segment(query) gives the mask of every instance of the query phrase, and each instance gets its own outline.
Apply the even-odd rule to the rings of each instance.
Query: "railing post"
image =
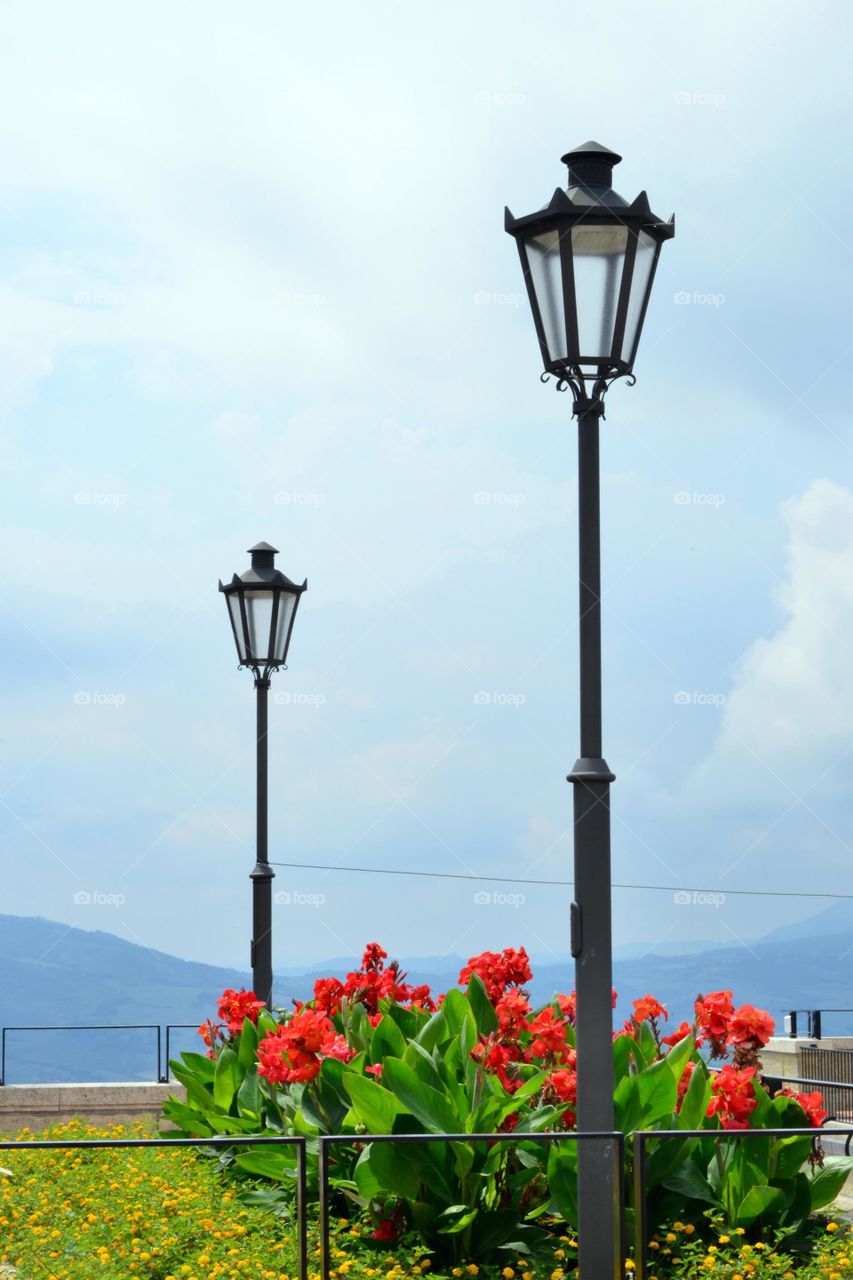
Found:
[[[318,1143],[319,1212],[320,1246],[320,1268],[321,1280],[329,1280],[329,1214],[328,1191],[328,1174],[329,1170],[328,1145],[324,1137],[320,1135]]]
[[[633,1172],[635,1243],[634,1252],[635,1272],[636,1280],[646,1280],[647,1271],[648,1233],[646,1195],[646,1153],[645,1132],[637,1130],[634,1135],[633,1147],[634,1151]]]

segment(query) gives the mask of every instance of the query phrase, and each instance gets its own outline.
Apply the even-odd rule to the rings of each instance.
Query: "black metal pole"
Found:
[[[575,960],[577,1059],[577,1131],[613,1131],[611,896],[609,787],[614,777],[602,755],[599,421],[604,408],[599,396],[577,398],[574,408],[578,421],[580,728],[580,755],[568,778],[574,788],[574,868],[575,898],[571,906],[572,954]],[[579,1144],[579,1271],[584,1280],[615,1280],[620,1275],[619,1220],[619,1183],[602,1144]]]
[[[253,885],[253,932],[251,946],[251,963],[255,996],[270,1005],[272,997],[272,884],[275,874],[268,861],[268,694],[270,683],[268,674],[256,674],[255,683],[257,694],[257,831],[256,862],[250,877]]]

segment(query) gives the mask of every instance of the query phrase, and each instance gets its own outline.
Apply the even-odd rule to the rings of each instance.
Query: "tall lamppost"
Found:
[[[633,382],[632,370],[662,243],[674,235],[674,219],[664,222],[652,214],[644,191],[631,204],[612,189],[612,168],[622,157],[592,141],[562,156],[569,172],[567,189],[558,188],[545,208],[517,219],[506,209],[505,228],[516,240],[545,371],[542,380],[555,376],[559,390],[570,389],[578,425],[579,553],[580,755],[567,779],[574,785],[574,900],[571,905],[571,951],[576,963],[577,1124],[579,1132],[604,1132],[613,1130],[612,972],[609,784],[615,779],[602,754],[600,574],[599,421],[604,415],[603,397],[613,381],[624,376]],[[579,1271],[584,1280],[601,1280],[621,1274],[621,1260],[614,1245],[619,1233],[619,1190],[610,1143],[579,1143]]]
[[[300,597],[307,588],[307,580],[298,586],[274,567],[276,549],[263,541],[250,549],[251,567],[240,575],[234,574],[228,585],[218,584],[225,596],[240,667],[253,671],[257,700],[257,817],[256,862],[250,877],[253,885],[253,928],[250,955],[255,995],[269,1004],[272,998],[272,882],[275,874],[268,862],[268,696],[271,673],[285,666],[293,626]]]

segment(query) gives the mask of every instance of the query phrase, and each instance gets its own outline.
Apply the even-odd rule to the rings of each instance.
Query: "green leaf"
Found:
[[[375,1081],[352,1072],[345,1072],[343,1078],[344,1085],[361,1124],[366,1126],[368,1132],[383,1134],[392,1133],[395,1117],[405,1110],[393,1093]]]
[[[174,1099],[170,1098],[163,1104],[163,1116],[173,1124],[186,1136],[193,1137],[207,1137],[213,1135],[213,1130],[198,1110],[188,1107]]]
[[[478,1031],[482,1035],[487,1035],[498,1029],[498,1021],[494,1006],[489,998],[484,985],[478,974],[473,973],[468,986],[467,999],[474,1017]]]
[[[371,1168],[380,1186],[387,1192],[400,1195],[410,1200],[417,1199],[420,1191],[420,1184],[417,1171],[407,1159],[407,1149],[405,1144],[387,1143],[372,1143],[366,1150]]]
[[[705,1203],[715,1205],[719,1203],[719,1199],[700,1170],[691,1161],[686,1161],[677,1169],[668,1174],[662,1181],[662,1185],[667,1189],[676,1192],[690,1200],[695,1200]]]
[[[650,1065],[636,1077],[642,1109],[642,1125],[645,1129],[654,1127],[655,1123],[672,1114],[677,1102],[677,1082],[665,1059]]]
[[[693,1053],[693,1037],[689,1034],[671,1048],[664,1059],[674,1076],[677,1085],[680,1081],[687,1063]]]
[[[215,1063],[205,1055],[189,1051],[181,1052],[181,1058],[184,1066],[190,1070],[204,1083],[212,1083],[214,1075]],[[174,1062],[169,1065],[174,1066]]]
[[[449,1100],[441,1093],[422,1082],[406,1063],[396,1058],[388,1058],[383,1065],[383,1082],[394,1094],[405,1110],[416,1117],[432,1133],[452,1133],[460,1130],[463,1126]]]
[[[406,1048],[406,1039],[396,1022],[386,1014],[374,1029],[371,1044],[371,1059],[380,1063],[385,1056],[402,1056]]]
[[[268,1178],[274,1181],[284,1181],[292,1178],[295,1167],[295,1155],[292,1149],[244,1151],[235,1157],[235,1164],[245,1172]]]
[[[259,1086],[256,1066],[252,1066],[246,1073],[237,1093],[237,1101],[238,1111],[241,1116],[246,1115],[256,1118],[260,1115],[263,1099]]]
[[[547,1174],[549,1190],[557,1208],[566,1221],[573,1224],[577,1222],[577,1168],[576,1153],[570,1153],[555,1142],[550,1145],[547,1164]]]
[[[679,1128],[690,1129],[697,1129],[702,1127],[705,1120],[711,1092],[710,1076],[703,1062],[699,1062],[696,1066],[692,1074],[677,1116],[677,1124]]]
[[[749,1191],[738,1206],[736,1221],[738,1225],[747,1226],[764,1213],[768,1211],[781,1209],[784,1203],[784,1197],[781,1191],[777,1188],[764,1185],[755,1185]]]
[[[198,1108],[203,1111],[215,1109],[213,1092],[211,1088],[207,1087],[197,1078],[193,1072],[176,1063],[172,1063],[172,1070],[174,1077],[185,1088],[187,1102],[195,1103]]]
[[[217,1106],[227,1113],[242,1081],[243,1073],[236,1053],[226,1046],[220,1053],[216,1061],[214,1077],[214,1100]]]
[[[804,1136],[779,1139],[774,1145],[775,1149],[774,1153],[773,1172],[775,1179],[789,1179],[795,1177],[799,1173],[808,1157],[811,1149],[811,1140]]]
[[[477,1206],[472,1208],[466,1205],[452,1205],[439,1214],[435,1221],[435,1229],[441,1234],[456,1234],[462,1231],[472,1223],[477,1216],[478,1212]]]
[[[808,1178],[811,1191],[811,1207],[813,1211],[823,1208],[835,1200],[846,1180],[853,1170],[853,1157],[828,1157],[824,1168],[816,1171],[814,1175]]]
[[[256,1060],[258,1040],[257,1030],[250,1018],[246,1017],[241,1031],[238,1052],[239,1060],[244,1069],[250,1068]]]

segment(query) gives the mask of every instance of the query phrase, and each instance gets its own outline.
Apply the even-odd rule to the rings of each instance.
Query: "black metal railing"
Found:
[[[153,1083],[168,1083],[170,1079],[169,1064],[171,1057],[172,1032],[180,1030],[196,1030],[198,1023],[185,1024],[97,1024],[49,1026],[38,1025],[3,1026],[0,1030],[0,1086],[7,1085],[7,1039],[10,1033],[57,1032],[142,1032],[151,1033],[150,1054],[155,1063]],[[165,1055],[161,1050],[165,1041]],[[32,1083],[28,1081],[18,1081],[23,1084]]]
[[[172,1138],[164,1137],[140,1139],[82,1139],[22,1141],[0,1140],[0,1151],[27,1152],[62,1149],[74,1150],[148,1148],[181,1148],[253,1146],[267,1145],[296,1147],[296,1212],[298,1263],[300,1280],[308,1280],[307,1179],[307,1139],[301,1136],[281,1135],[271,1137],[229,1136],[205,1138]]]
[[[853,1016],[853,1009],[834,1008],[830,1009],[793,1009],[786,1012],[785,1019],[789,1037],[793,1039],[803,1036],[810,1039],[818,1040],[822,1039],[823,1031],[823,1016],[827,1014],[832,1015],[839,1015],[844,1014]],[[799,1021],[799,1014],[805,1014],[807,1019],[804,1030]]]

